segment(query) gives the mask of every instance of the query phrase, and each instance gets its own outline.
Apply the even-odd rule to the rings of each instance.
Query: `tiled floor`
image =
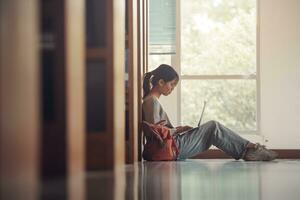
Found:
[[[211,159],[213,160],[189,160],[177,162],[144,162],[133,165],[129,165],[115,173],[109,171],[103,172],[90,172],[86,178],[86,182],[85,199],[106,200],[114,199],[117,200],[135,200],[139,199],[146,200],[191,200],[195,199],[208,200],[293,200],[300,200],[300,160],[279,160],[271,162],[248,162],[240,161]],[[50,192],[45,196],[54,197]],[[59,199],[59,195],[51,199]]]

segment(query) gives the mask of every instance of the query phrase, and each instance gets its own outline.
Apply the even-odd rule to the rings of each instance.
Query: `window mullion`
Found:
[[[241,79],[246,80],[244,79],[254,80],[256,79],[256,75],[255,74],[252,74],[248,75],[183,75],[182,74],[181,79],[188,80],[200,79],[204,80],[208,80],[223,79]]]
[[[175,42],[176,48],[176,55],[173,57],[175,58],[174,61],[175,61],[174,66],[180,77],[181,73],[181,0],[176,0],[176,44]],[[181,78],[179,79],[177,90],[177,124],[181,123],[182,119],[181,118]]]

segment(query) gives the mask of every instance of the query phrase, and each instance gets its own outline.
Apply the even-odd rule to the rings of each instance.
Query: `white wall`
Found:
[[[269,141],[265,144],[270,148],[291,149],[300,149],[300,0],[260,0],[260,58],[261,98],[261,134]]]

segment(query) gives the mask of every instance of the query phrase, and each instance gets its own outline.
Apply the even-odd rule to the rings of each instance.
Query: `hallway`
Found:
[[[174,162],[145,162],[134,165],[126,165],[125,169],[120,170],[116,176],[110,171],[89,172],[86,179],[86,199],[124,199],[129,200],[133,199],[154,200],[192,200],[196,199],[209,200],[268,200],[283,199],[288,200],[299,199],[299,189],[300,181],[299,177],[300,167],[300,160],[278,160],[271,162],[249,162],[220,159],[203,160],[199,159]],[[60,199],[64,195],[50,186],[46,184],[47,194],[44,199]],[[59,186],[56,182],[54,185]]]
[[[128,0],[0,0],[0,200],[59,200],[63,199],[74,200],[138,200],[217,199],[282,200],[299,199],[300,171],[300,109],[300,61],[299,57],[300,47],[300,0],[295,0],[233,1]],[[218,150],[212,149],[190,160],[175,162],[141,162],[144,139],[141,124],[143,119],[142,106],[144,75],[162,63],[170,65],[178,72],[180,80],[170,99],[162,99],[162,105],[169,114],[174,127],[184,125],[196,126],[203,101],[210,101],[202,122],[221,119],[250,141],[258,142],[279,153],[279,159],[274,162],[248,162],[220,159],[229,157]],[[244,13],[239,13],[244,6]],[[210,8],[204,6],[210,3]]]

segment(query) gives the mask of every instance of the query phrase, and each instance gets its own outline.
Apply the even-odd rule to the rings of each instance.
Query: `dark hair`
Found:
[[[176,71],[170,66],[165,64],[162,64],[154,70],[146,73],[145,72],[143,84],[143,89],[144,93],[143,98],[147,96],[150,92],[151,88],[155,86],[156,86],[159,80],[161,79],[167,82],[171,81],[175,79],[179,79],[179,77]],[[150,86],[152,85],[152,87]]]

